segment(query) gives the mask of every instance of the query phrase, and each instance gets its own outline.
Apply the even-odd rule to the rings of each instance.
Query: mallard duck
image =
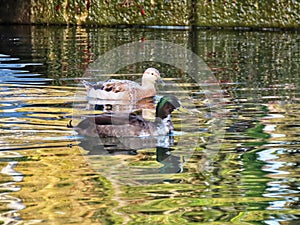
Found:
[[[161,79],[160,74],[158,70],[154,68],[149,68],[145,70],[145,71],[142,77],[142,83],[141,85],[133,81],[128,80],[124,80],[110,79],[106,81],[102,82],[98,82],[94,84],[83,80],[82,82],[87,90],[87,96],[93,98],[109,100],[125,100],[136,101],[144,98],[151,97],[155,96],[156,92],[155,85],[156,81],[162,82]]]
[[[156,107],[155,121],[149,121],[140,116],[133,113],[105,113],[92,117],[88,117],[79,123],[74,129],[81,135],[89,136],[94,137],[115,137],[156,136],[166,135],[173,130],[173,125],[171,121],[171,113],[176,109],[180,108],[181,104],[178,99],[174,96],[165,96],[161,98]],[[72,127],[71,122],[69,127]]]

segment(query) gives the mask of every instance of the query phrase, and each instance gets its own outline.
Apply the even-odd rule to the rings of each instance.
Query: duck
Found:
[[[96,137],[138,137],[157,136],[161,136],[170,134],[174,129],[173,124],[171,120],[171,114],[174,110],[182,108],[181,104],[177,97],[173,96],[163,96],[158,102],[156,107],[155,120],[153,121],[147,120],[141,116],[134,113],[103,113],[99,115],[88,117],[81,121],[75,128],[78,133],[83,136]],[[73,127],[70,120],[68,127]]]
[[[110,79],[106,81],[102,81],[95,83],[91,83],[85,80],[81,81],[85,87],[87,91],[87,96],[91,98],[101,99],[108,100],[122,100],[137,101],[141,99],[155,96],[156,92],[155,83],[158,82],[164,84],[160,76],[160,72],[154,68],[149,68],[144,71],[142,78],[141,86],[139,83],[133,81],[127,80]]]
[[[154,96],[156,97],[152,97],[144,98],[135,102],[121,101],[108,100],[94,99],[92,98],[88,99],[87,104],[86,102],[85,109],[88,110],[93,110],[105,112],[142,112],[142,114],[151,112],[152,113],[154,117],[155,111],[155,107],[157,100],[160,96]]]

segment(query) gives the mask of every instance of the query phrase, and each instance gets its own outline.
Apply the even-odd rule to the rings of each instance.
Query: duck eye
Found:
[[[152,71],[151,75],[155,75],[154,74]]]

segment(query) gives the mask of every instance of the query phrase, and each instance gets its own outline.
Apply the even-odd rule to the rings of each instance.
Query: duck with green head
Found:
[[[157,136],[166,135],[173,130],[173,125],[171,121],[171,114],[175,109],[179,109],[181,105],[180,101],[174,96],[165,96],[161,98],[156,107],[156,117],[154,121],[149,121],[140,116],[133,113],[104,113],[100,115],[89,117],[80,122],[75,128],[75,129],[80,135],[96,137],[120,137],[149,136]]]

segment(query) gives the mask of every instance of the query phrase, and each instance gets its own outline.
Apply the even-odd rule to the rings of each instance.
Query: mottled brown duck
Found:
[[[142,82],[141,85],[136,82],[128,80],[124,80],[110,79],[103,82],[91,83],[84,80],[82,82],[87,90],[87,96],[92,98],[110,100],[125,100],[136,101],[148,97],[152,97],[156,95],[156,91],[155,84],[157,81],[162,82],[159,71],[154,68],[149,68],[144,71],[142,78]]]

